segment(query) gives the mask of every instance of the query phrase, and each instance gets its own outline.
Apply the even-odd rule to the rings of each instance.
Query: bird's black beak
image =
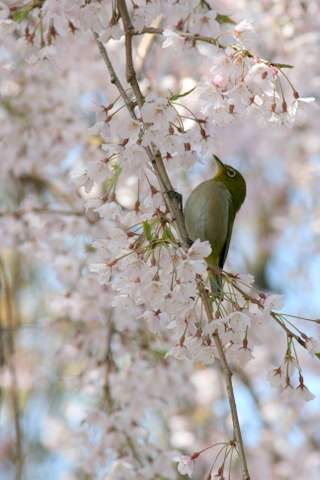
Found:
[[[214,158],[219,168],[219,170],[224,170],[225,168],[225,166],[221,161],[216,155],[213,155]]]

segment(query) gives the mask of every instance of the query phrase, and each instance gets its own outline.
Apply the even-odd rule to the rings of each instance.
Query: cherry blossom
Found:
[[[189,350],[186,346],[182,345],[176,345],[176,346],[169,350],[166,354],[165,358],[167,358],[169,356],[174,356],[172,357],[179,360],[186,359],[192,359],[192,356]]]
[[[220,26],[216,19],[217,12],[211,10],[204,14],[195,14],[193,18],[193,23],[191,27],[191,31],[199,35],[211,37],[215,38],[219,35],[220,31]]]
[[[110,281],[110,277],[112,272],[111,267],[105,264],[93,264],[89,265],[89,270],[94,273],[98,273],[98,280],[100,284],[100,285],[104,285]]]
[[[182,475],[187,474],[191,477],[194,469],[195,460],[191,457],[187,455],[183,455],[180,457],[176,457],[175,460],[179,462],[178,466],[178,470]]]
[[[320,352],[320,340],[312,337],[308,337],[305,339],[306,347],[307,349],[310,354],[313,355]]]
[[[163,48],[172,48],[173,52],[177,54],[181,53],[184,43],[185,42],[183,37],[175,32],[167,28],[163,30],[163,36],[167,38],[165,40],[163,43]]]
[[[240,43],[242,47],[249,49],[253,47],[257,41],[258,37],[257,33],[254,30],[253,23],[253,19],[249,19],[251,20],[242,20],[239,24],[235,26],[233,30],[233,34],[236,40]]]
[[[163,130],[168,128],[168,123],[174,120],[176,116],[174,109],[168,104],[168,99],[159,97],[157,99],[153,94],[149,94],[146,98],[146,101],[144,105],[141,110],[141,114],[145,123],[151,124],[150,125],[151,130]]]
[[[303,381],[302,376],[298,387],[296,387],[296,390],[301,399],[307,402],[313,400],[315,397],[304,384]]]
[[[17,23],[13,22],[12,20],[6,19],[0,19],[0,40],[4,40],[6,36],[11,34],[18,28],[19,28]]]

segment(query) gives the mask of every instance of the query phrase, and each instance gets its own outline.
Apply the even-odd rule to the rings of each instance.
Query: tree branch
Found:
[[[162,157],[159,151],[153,145],[145,148],[159,182],[165,202],[169,211],[182,243],[186,247],[188,247],[187,241],[188,235],[185,227],[184,218],[177,198],[171,196],[170,193],[173,189],[172,185],[164,165]],[[213,336],[220,358],[227,389],[230,408],[233,424],[234,437],[237,444],[242,471],[242,476],[243,480],[250,480],[246,460],[236,405],[231,378],[232,374],[228,366],[221,341],[216,331]],[[122,18],[125,34],[126,62],[126,77],[133,90],[139,108],[142,108],[145,101],[137,81],[133,63],[132,46],[132,38],[135,33],[129,15],[125,0],[118,0],[117,3],[120,14]],[[199,290],[209,322],[213,322],[213,318],[207,294],[203,287],[202,281],[199,278]],[[102,54],[114,83],[116,86],[121,85],[116,76],[112,66],[108,57],[99,43],[95,33],[95,38]],[[120,90],[119,90],[128,108],[131,109]]]
[[[232,420],[234,437],[238,448],[238,452],[242,470],[242,476],[243,480],[250,480],[243,443],[240,425],[237,410],[232,381],[232,373],[228,365],[222,344],[217,329],[213,334],[214,339],[221,363],[223,374],[225,379],[230,409]],[[200,294],[206,313],[209,323],[214,321],[210,307],[207,295],[203,287],[200,287]]]
[[[136,119],[136,116],[134,112],[134,103],[130,99],[117,76],[109,57],[106,49],[102,43],[99,39],[99,35],[93,31],[93,35],[98,46],[101,55],[108,69],[110,75],[111,83],[116,86],[121,96],[125,103],[132,118]]]
[[[217,39],[210,37],[203,36],[187,32],[183,32],[178,30],[173,30],[175,31],[173,32],[182,37],[184,37],[185,41],[190,41],[194,42],[196,41],[200,41],[214,45],[218,47],[219,48],[225,48],[225,46],[221,45]],[[164,30],[163,28],[148,27],[144,27],[141,32],[135,32],[134,35],[149,34],[155,34],[162,35]]]
[[[128,83],[132,86],[139,108],[143,107],[144,100],[139,86],[137,81],[134,67],[133,63],[132,44],[132,38],[134,35],[134,29],[132,25],[125,0],[118,0],[117,2],[120,14],[122,18],[125,34],[126,61],[126,75]]]

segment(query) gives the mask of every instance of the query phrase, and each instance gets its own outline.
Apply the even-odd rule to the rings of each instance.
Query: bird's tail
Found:
[[[214,296],[218,296],[222,295],[222,279],[220,275],[214,274],[211,270],[210,275],[210,281],[211,291]]]

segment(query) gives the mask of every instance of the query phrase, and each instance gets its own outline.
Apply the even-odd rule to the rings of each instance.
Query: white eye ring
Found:
[[[235,177],[236,173],[233,169],[229,168],[227,171],[227,175],[230,177]]]

